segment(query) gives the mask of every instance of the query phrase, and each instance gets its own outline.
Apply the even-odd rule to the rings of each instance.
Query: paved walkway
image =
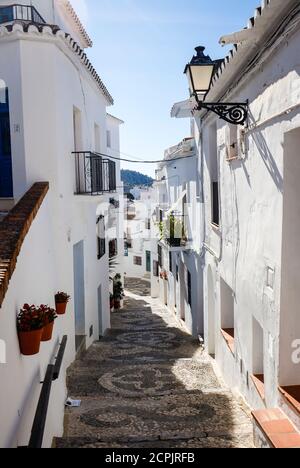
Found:
[[[198,342],[189,336],[178,324],[177,320],[155,301],[149,298],[149,288],[146,282],[131,280],[126,285],[130,290],[127,294],[124,310],[112,314],[112,329],[108,336],[91,347],[82,360],[76,362],[70,369],[68,379],[69,394],[74,398],[82,399],[82,407],[77,409],[67,409],[65,438],[57,440],[57,447],[102,448],[240,448],[253,446],[252,427],[247,408],[230,393],[220,382],[214,372],[210,359],[200,347]]]

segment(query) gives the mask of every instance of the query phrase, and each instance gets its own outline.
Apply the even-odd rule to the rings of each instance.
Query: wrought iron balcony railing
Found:
[[[8,23],[19,20],[20,21],[24,21],[32,23],[41,24],[47,24],[43,18],[36,9],[36,8],[30,5],[13,4],[11,5],[0,7],[0,24]]]
[[[95,153],[89,152],[74,152],[75,158],[75,166],[76,186],[75,195],[100,195],[104,193],[115,192],[116,190],[116,163],[108,159],[105,159]]]
[[[186,226],[186,216],[184,215],[171,213],[163,222],[160,223],[159,227],[161,239],[165,241],[170,247],[182,247],[186,246],[187,241]]]

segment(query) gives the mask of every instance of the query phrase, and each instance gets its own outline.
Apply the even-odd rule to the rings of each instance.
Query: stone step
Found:
[[[56,438],[54,442],[54,447],[58,449],[71,449],[75,448],[88,449],[115,449],[119,448],[132,449],[177,449],[195,449],[199,448],[206,449],[231,449],[236,448],[245,449],[254,448],[254,447],[248,435],[225,436],[215,437],[210,437],[204,434],[202,438],[176,439],[169,440],[151,439],[133,441],[119,440],[103,440],[91,437],[72,437]]]
[[[215,392],[201,394],[169,395],[158,398],[145,398],[141,400],[123,399],[113,397],[101,399],[89,398],[83,398],[81,407],[67,410],[65,421],[65,438],[92,438],[105,442],[118,441],[134,443],[145,440],[151,441],[186,439],[200,439],[205,437],[216,438],[221,438],[243,436],[252,441],[252,429],[251,420],[238,403],[229,392],[225,393],[216,389]]]

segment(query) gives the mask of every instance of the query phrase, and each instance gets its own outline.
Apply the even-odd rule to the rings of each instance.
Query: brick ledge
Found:
[[[17,204],[0,223],[0,307],[2,306],[10,281],[16,267],[18,257],[24,241],[37,214],[49,190],[49,182],[40,182],[34,184]]]

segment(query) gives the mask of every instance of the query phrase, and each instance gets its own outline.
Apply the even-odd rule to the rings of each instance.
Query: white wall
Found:
[[[64,287],[68,291],[72,291],[72,282],[67,280],[62,286],[58,277],[59,265],[56,261],[56,254],[52,234],[51,211],[50,198],[48,194],[25,240],[19,256],[17,266],[0,312],[0,338],[6,342],[7,364],[0,365],[0,377],[1,381],[0,398],[0,417],[1,421],[0,446],[6,448],[27,445],[29,440],[30,432],[37,405],[41,387],[40,383],[45,376],[47,365],[51,362],[57,351],[58,345],[63,335],[68,335],[68,343],[59,381],[54,382],[52,391],[44,443],[47,448],[51,445],[53,434],[62,436],[63,426],[64,403],[66,398],[65,375],[66,369],[74,358],[75,342],[72,338],[74,334],[74,323],[73,304],[72,299],[68,305],[66,316],[60,316],[55,323],[53,341],[41,344],[41,351],[39,355],[32,357],[21,356],[16,329],[16,316],[24,303],[33,303],[37,304],[46,303],[53,307],[55,293]],[[71,255],[71,250],[65,253],[66,258]]]
[[[198,166],[196,141],[191,140],[194,148],[189,157],[179,160],[171,160],[158,166],[157,181],[155,185],[157,192],[156,196],[158,208],[163,210],[165,220],[171,211],[185,216],[186,235],[188,240],[186,248],[174,248],[164,245],[164,268],[168,273],[168,308],[177,315],[179,319],[183,319],[188,330],[195,337],[202,335],[204,330],[203,320],[203,272],[202,267],[203,263],[201,246],[203,238],[198,178],[200,178],[200,172]],[[192,305],[188,304],[187,287],[187,271],[191,272],[192,286]],[[159,295],[164,303],[164,282],[160,280],[160,291]],[[169,272],[169,252],[172,252],[173,262],[173,272]],[[155,278],[152,278],[153,286],[153,296],[157,295]],[[176,281],[176,262],[179,269],[178,281]],[[185,193],[186,199],[186,204],[183,211],[183,197]],[[179,157],[185,153],[176,152],[175,159]],[[166,154],[173,153],[175,149],[171,148]]]
[[[43,346],[43,351],[37,359],[33,358],[30,362],[20,357],[15,332],[15,312],[25,302],[52,302],[55,290],[67,291],[74,299],[73,268],[73,246],[82,240],[84,244],[85,272],[85,322],[87,347],[99,338],[99,323],[101,321],[104,333],[110,326],[108,255],[108,243],[105,256],[101,260],[97,260],[96,221],[98,215],[106,213],[110,195],[94,197],[74,195],[75,166],[72,152],[74,148],[73,111],[75,106],[81,113],[82,129],[82,150],[94,150],[95,140],[95,123],[100,127],[101,152],[106,153],[107,101],[92,78],[82,66],[77,56],[69,50],[62,38],[49,35],[29,34],[20,32],[9,34],[5,40],[0,39],[0,76],[8,84],[10,100],[14,193],[16,202],[36,181],[50,181],[50,189],[47,199],[47,209],[43,206],[38,219],[27,239],[4,304],[0,312],[1,332],[8,343],[9,365],[0,368],[1,380],[8,383],[0,388],[1,414],[6,413],[1,421],[0,445],[7,446],[28,442],[32,416],[39,388],[37,383],[43,375],[57,340]],[[63,406],[65,395],[63,373],[61,382],[55,385],[45,438],[45,445],[49,447],[53,436],[61,435],[63,430]],[[68,353],[65,360],[66,367],[75,356],[74,315],[71,301],[68,316],[59,320],[58,332],[60,337],[64,333],[68,334],[69,342]],[[97,290],[102,284],[102,317],[99,321]],[[15,398],[7,399],[9,385],[14,388]],[[23,415],[24,406],[28,407],[29,415]],[[34,387],[33,395],[29,395],[32,380]],[[40,257],[42,264],[34,261],[35,255]],[[121,190],[112,196],[119,198]],[[22,415],[18,419],[18,409]],[[26,400],[32,398],[27,405]]]
[[[291,154],[297,155],[295,149],[298,143],[294,142],[294,150],[288,143],[287,132],[300,126],[299,102],[300,92],[300,69],[298,63],[300,36],[298,31],[288,42],[281,45],[273,55],[260,66],[259,73],[255,73],[228,97],[229,102],[242,102],[250,98],[250,120],[257,124],[246,131],[246,154],[240,150],[240,159],[230,163],[226,162],[228,135],[227,123],[217,120],[217,135],[219,162],[221,220],[219,229],[211,225],[211,205],[209,128],[215,121],[212,113],[202,124],[206,234],[207,247],[205,277],[209,274],[209,267],[214,271],[215,307],[215,320],[209,320],[210,308],[209,292],[205,285],[205,337],[211,336],[215,321],[216,354],[217,360],[228,383],[239,388],[253,407],[259,407],[263,404],[249,377],[254,372],[253,349],[253,317],[264,330],[264,359],[266,399],[267,406],[278,406],[278,386],[281,378],[283,382],[299,384],[297,366],[291,366],[291,341],[299,331],[299,324],[295,312],[295,305],[298,301],[297,225],[295,221],[298,208],[288,202],[297,199],[297,180],[298,169],[296,159],[290,158]],[[234,358],[220,333],[220,284],[221,278],[233,289],[234,298],[236,337],[236,354]],[[284,172],[285,158],[294,164],[286,166],[288,173]],[[284,198],[287,204],[283,219],[283,208]],[[296,105],[290,113],[283,112]],[[282,225],[285,235],[282,239]],[[288,277],[293,277],[293,281],[288,281]],[[293,243],[293,255],[290,249]],[[287,260],[293,256],[293,262]],[[280,366],[279,353],[282,359]]]

